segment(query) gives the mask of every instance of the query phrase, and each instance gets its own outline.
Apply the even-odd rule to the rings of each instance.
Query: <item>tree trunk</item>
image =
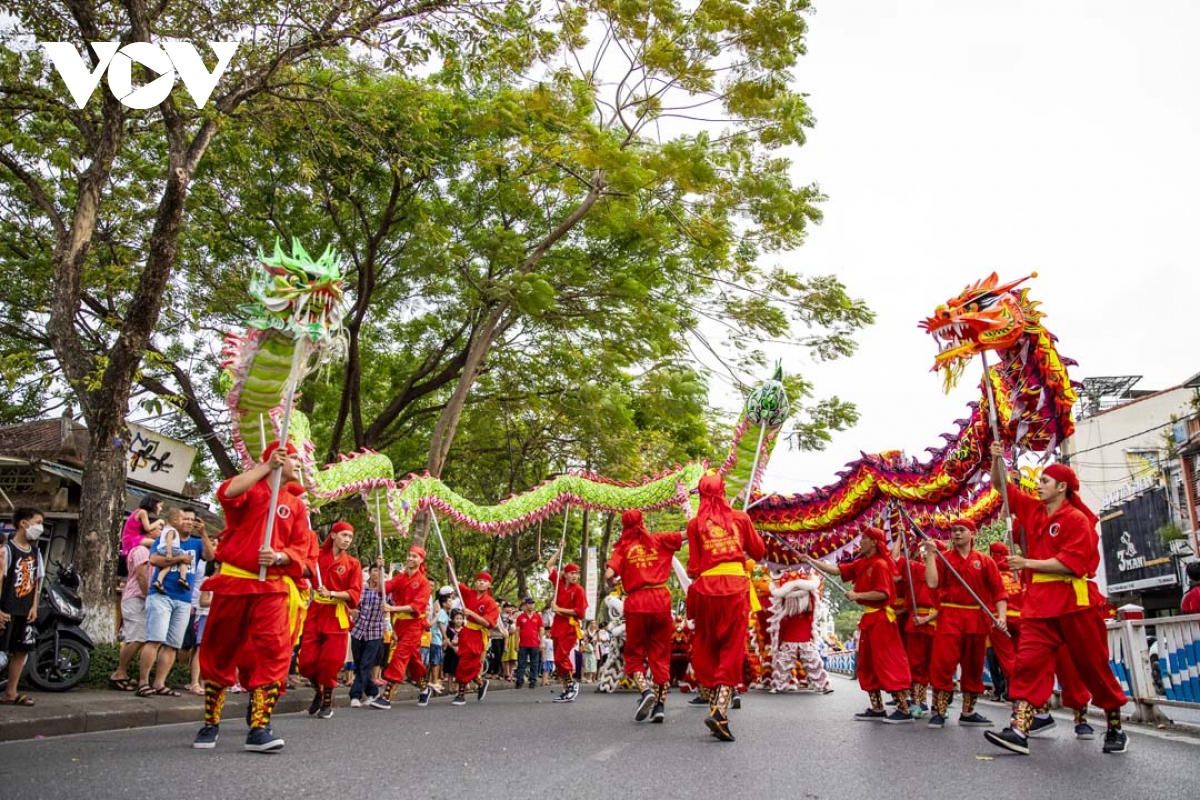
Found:
[[[608,591],[604,578],[615,517],[614,513],[610,512],[605,515],[604,527],[598,555],[597,566],[599,572],[597,590],[595,601],[598,621],[608,622],[607,606],[602,602]]]
[[[81,593],[87,614],[83,622],[84,629],[99,643],[115,642],[116,566],[120,521],[124,519],[124,501],[126,482],[125,454],[128,441],[128,432],[118,408],[109,407],[94,415],[89,422],[90,445],[83,469],[78,536],[74,552],[74,564],[82,580]]]

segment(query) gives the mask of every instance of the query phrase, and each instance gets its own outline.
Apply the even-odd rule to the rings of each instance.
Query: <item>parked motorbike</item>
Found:
[[[38,606],[38,617],[36,621],[37,641],[35,649],[27,659],[23,677],[34,687],[42,691],[59,692],[74,688],[88,676],[94,643],[80,625],[86,613],[78,593],[81,581],[72,564],[59,564],[55,579],[44,582]],[[0,666],[0,690],[7,684],[7,663]],[[0,652],[0,660],[5,660]]]

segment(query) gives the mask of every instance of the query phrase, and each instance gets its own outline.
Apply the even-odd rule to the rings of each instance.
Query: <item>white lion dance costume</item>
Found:
[[[792,669],[798,660],[806,673],[812,690],[827,693],[833,691],[830,679],[823,665],[813,633],[814,616],[821,601],[820,589],[821,583],[817,577],[810,577],[797,572],[787,572],[772,582],[771,591],[774,601],[769,627],[772,644],[772,694],[796,689]]]

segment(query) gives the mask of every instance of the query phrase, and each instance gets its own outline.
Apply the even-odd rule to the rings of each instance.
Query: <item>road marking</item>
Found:
[[[604,749],[591,756],[590,760],[601,762],[609,761],[614,756],[629,745],[629,742],[623,742]]]

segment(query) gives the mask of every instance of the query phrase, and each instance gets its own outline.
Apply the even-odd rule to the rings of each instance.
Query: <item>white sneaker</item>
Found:
[[[363,704],[359,698],[352,698],[350,702],[350,708],[361,708]]]

